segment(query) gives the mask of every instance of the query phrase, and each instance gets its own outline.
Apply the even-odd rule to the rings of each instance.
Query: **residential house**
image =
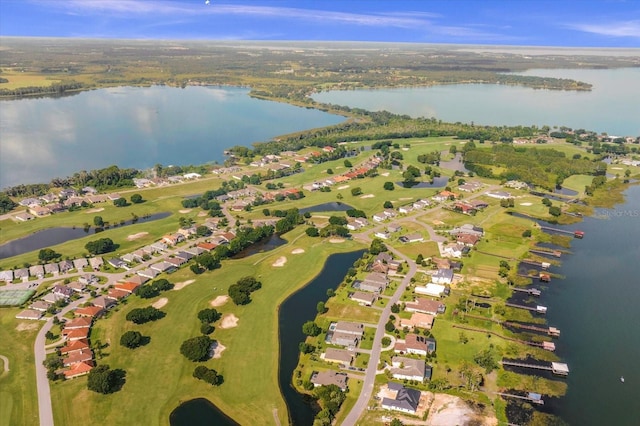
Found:
[[[209,242],[202,242],[196,245],[198,246],[195,247],[202,249],[204,253],[205,252],[209,252],[216,248],[219,244],[217,244]],[[198,253],[199,254],[203,252]]]
[[[142,285],[148,281],[149,279],[138,275],[134,275],[132,276],[127,278],[126,281],[140,285]]]
[[[502,200],[503,199],[507,199],[512,198],[512,196],[509,192],[503,191],[487,191],[485,194],[490,197]]]
[[[391,373],[393,378],[401,380],[415,380],[421,383],[425,378],[430,379],[432,369],[422,360],[398,356],[392,358],[392,364]]]
[[[180,257],[171,257],[173,258],[168,258],[164,261],[167,263],[171,264],[173,268],[178,268],[184,264],[185,262],[186,264],[186,260]]]
[[[454,272],[450,269],[439,269],[431,275],[431,279],[432,283],[437,284],[450,284],[453,282]]]
[[[194,255],[186,251],[181,251],[176,254],[177,258],[178,257],[185,260],[186,261],[188,261],[194,257]]]
[[[357,347],[361,338],[356,335],[349,333],[335,331],[328,334],[329,339],[327,343],[335,345],[353,348]]]
[[[128,292],[121,289],[111,288],[108,291],[106,298],[110,300],[115,304],[115,302],[125,298],[129,296],[131,294]]]
[[[70,369],[63,371],[65,379],[70,379],[88,374],[93,367],[89,363],[85,362],[82,362],[72,365]]]
[[[29,306],[29,310],[30,309],[42,312],[45,312],[53,305],[49,303],[42,300],[37,300]]]
[[[44,206],[34,205],[36,206],[29,207],[29,212],[35,216],[40,217],[42,217],[51,214],[51,210],[48,207]]]
[[[87,306],[89,307],[77,308],[74,312],[75,315],[81,317],[97,318],[100,316],[104,313],[104,309],[98,306]]]
[[[444,313],[446,308],[445,304],[441,302],[419,297],[413,302],[405,302],[405,310],[409,312],[417,312],[435,315]]]
[[[432,328],[433,324],[435,318],[434,315],[418,312],[414,312],[409,319],[401,318],[400,321],[400,326],[404,328],[405,327],[412,329],[416,328],[420,328],[429,330]]]
[[[398,208],[398,212],[404,214],[410,213],[410,212],[414,210],[414,208],[412,204],[407,205],[403,206],[402,206]]]
[[[151,248],[155,250],[157,252],[161,252],[167,250],[167,248],[168,248],[166,244],[160,241],[159,241],[152,244],[151,243]]]
[[[377,297],[375,293],[356,291],[349,297],[353,300],[357,302],[361,305],[368,306],[372,306],[377,299]]]
[[[343,391],[347,391],[347,385],[348,377],[346,373],[338,372],[331,370],[326,371],[313,372],[310,380],[314,385],[314,387],[333,385],[337,386]]]
[[[73,269],[74,269],[74,265],[72,261],[70,260],[63,260],[58,263],[59,272],[63,274],[64,274]]]
[[[34,216],[27,212],[23,212],[16,214],[14,217],[16,220],[24,222],[35,219],[35,216]]]
[[[61,298],[67,299],[71,297],[74,293],[73,289],[69,288],[68,286],[62,285],[55,285],[52,290],[52,293],[57,296]]]
[[[15,281],[20,280],[27,281],[29,277],[29,269],[25,268],[14,269],[13,274]]]
[[[421,396],[421,392],[415,389],[407,388],[400,384],[393,382],[389,382],[387,385],[389,397],[383,397],[381,404],[382,408],[385,409],[411,414],[416,414],[419,404]]]
[[[37,310],[29,309],[27,309],[22,311],[15,316],[16,319],[33,320],[37,320],[41,319],[44,314],[44,312]]]
[[[119,258],[110,258],[112,259],[108,260],[108,264],[117,269],[121,269],[120,268],[128,270],[130,269],[126,262]]]
[[[338,321],[335,325],[334,331],[341,332],[354,335],[360,337],[364,334],[364,326],[362,323],[358,323],[343,321]]]
[[[72,342],[78,340],[87,340],[88,338],[90,329],[88,328],[81,328],[77,329],[71,330],[65,335],[66,340]]]
[[[354,220],[350,219],[347,224],[346,227],[348,230],[354,231],[362,228],[363,226],[359,223]]]
[[[114,289],[123,291],[129,294],[131,294],[135,292],[140,286],[141,285],[133,282],[127,282],[129,281],[122,283],[114,285]]]
[[[59,273],[60,272],[58,263],[49,263],[44,265],[45,273],[46,274],[58,275]]]
[[[9,283],[13,281],[14,277],[14,275],[13,270],[4,270],[0,271],[0,281],[3,281],[8,284]]]
[[[459,243],[455,242],[457,243],[453,243],[447,244],[442,246],[442,251],[441,255],[443,256],[456,258],[460,258],[470,250],[463,243]]]
[[[483,183],[476,181],[469,181],[471,182],[466,182],[462,185],[458,185],[458,190],[466,192],[475,192],[479,190],[483,187]]]
[[[393,233],[398,232],[402,230],[402,226],[399,224],[395,224],[389,224],[387,228],[388,232]]]
[[[394,348],[394,352],[399,353],[406,353],[425,356],[430,353],[434,352],[436,349],[436,343],[434,339],[425,337],[421,335],[409,333],[405,337],[405,341],[397,340]]]
[[[480,239],[480,238],[482,238],[477,235],[473,234],[460,233],[456,235],[456,239],[458,243],[461,243],[468,247],[472,247],[476,245]]]
[[[61,355],[68,355],[76,352],[89,350],[90,348],[88,341],[84,339],[76,340],[72,342],[67,341],[65,345],[60,350]]]
[[[405,236],[400,237],[399,240],[404,243],[424,242],[424,238],[422,234],[418,233],[412,233],[414,234],[409,234]]]
[[[385,240],[390,238],[391,236],[389,232],[387,231],[376,231],[374,235],[378,238],[385,239]]]
[[[84,200],[90,204],[95,204],[107,202],[110,199],[105,195],[87,195]]]
[[[351,365],[353,358],[353,354],[347,350],[341,349],[331,348],[327,348],[321,356],[321,358],[328,362],[339,363],[347,366]]]
[[[93,257],[89,259],[89,263],[93,270],[95,271],[99,271],[103,265],[104,263],[103,259],[100,257]]]
[[[387,277],[385,274],[377,272],[371,272],[366,276],[364,280],[359,282],[353,286],[363,291],[382,293],[386,288],[389,282]]]
[[[75,364],[83,362],[86,363],[93,361],[93,353],[90,349],[83,351],[78,351],[71,354],[67,357],[63,359],[63,366],[68,367]]]
[[[75,269],[80,272],[83,271],[83,268],[89,265],[87,258],[79,258],[73,260],[74,269]]]
[[[174,246],[181,242],[185,240],[185,236],[180,233],[176,233],[172,234],[166,235],[162,238],[162,241],[170,246]]]
[[[150,265],[150,269],[154,270],[160,273],[174,269],[175,269],[175,266],[168,262],[164,261],[158,263]]]
[[[91,285],[99,282],[99,278],[92,274],[85,274],[79,277],[78,278],[78,282],[85,285]]]
[[[75,281],[68,284],[67,283],[67,287],[68,287],[77,293],[81,293],[85,291],[86,287],[86,285],[77,281]]]
[[[75,318],[67,321],[64,325],[63,331],[63,335],[68,334],[71,330],[78,329],[90,328],[92,323],[92,319],[85,317]]]
[[[106,310],[107,309],[111,308],[116,303],[113,299],[107,298],[103,296],[99,296],[95,298],[90,302],[94,305],[101,308]]]
[[[148,268],[149,269],[142,270],[137,272],[138,275],[149,279],[153,279],[160,274],[159,273],[158,271],[154,269]]]
[[[441,297],[445,291],[446,287],[441,284],[430,283],[425,286],[416,286],[414,291],[418,294],[430,296],[435,297]]]
[[[41,204],[42,203],[40,199],[32,198],[27,198],[23,199],[18,203],[20,206],[27,207],[37,206]]]
[[[42,265],[34,265],[29,267],[29,272],[30,276],[34,276],[39,278],[43,278],[45,274],[44,266]]]

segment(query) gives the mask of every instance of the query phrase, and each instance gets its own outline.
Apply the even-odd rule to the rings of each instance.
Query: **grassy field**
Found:
[[[42,323],[35,321],[28,321],[15,319],[15,315],[20,312],[20,308],[0,308],[0,355],[6,356],[9,360],[9,372],[0,372],[0,426],[18,426],[39,425],[36,387],[35,382],[34,356],[33,347],[37,333]]]
[[[4,83],[0,84],[0,89],[7,89],[11,90],[23,87],[37,87],[48,86],[61,81],[49,77],[45,75],[18,71],[14,70],[3,69],[1,76],[9,80],[8,83]]]
[[[148,305],[154,301],[132,297],[128,303],[108,319],[98,321],[92,332],[92,338],[111,344],[106,350],[108,356],[98,361],[127,371],[126,384],[121,392],[104,396],[87,391],[84,378],[56,384],[52,388],[53,400],[64,400],[66,404],[54,405],[56,424],[82,424],[98,417],[111,424],[168,424],[169,413],[182,401],[197,397],[206,397],[227,414],[242,424],[272,424],[274,408],[282,424],[287,424],[287,411],[278,389],[277,375],[278,351],[266,348],[277,348],[277,306],[294,290],[312,279],[319,271],[329,253],[358,249],[355,243],[330,244],[302,236],[296,242],[264,254],[258,254],[243,260],[224,261],[222,269],[195,277],[187,268],[167,277],[173,282],[195,279],[193,283],[178,291],[172,291],[162,294],[170,300],[162,310],[168,313],[166,317],[154,323],[137,326],[124,320],[126,313],[134,308]],[[238,307],[229,302],[218,310],[225,314],[232,313],[239,318],[238,326],[230,329],[217,329],[211,336],[227,348],[220,359],[212,359],[203,364],[215,369],[224,376],[225,383],[218,388],[213,388],[191,377],[195,364],[187,360],[178,352],[181,341],[199,334],[199,322],[196,315],[199,310],[209,306],[209,302],[217,296],[226,294],[227,287],[246,274],[256,276],[263,284],[263,288],[252,295],[253,300],[249,305]],[[133,351],[118,345],[121,334],[130,329],[135,329],[152,338],[149,344]],[[287,256],[287,263],[279,269],[270,265],[280,256]],[[307,252],[303,255],[289,254],[295,248],[304,248]],[[301,235],[301,230],[291,231],[286,237],[293,239]],[[261,348],[259,357],[250,356],[257,348]],[[87,407],[79,412],[74,407]]]

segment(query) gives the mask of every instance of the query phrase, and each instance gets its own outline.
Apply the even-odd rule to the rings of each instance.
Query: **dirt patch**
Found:
[[[413,197],[402,197],[404,198],[400,198],[399,200],[404,201],[413,199]]]
[[[193,279],[185,281],[176,283],[174,286],[173,290],[179,290],[195,282],[195,280]]]
[[[184,214],[188,213],[192,211],[192,209],[182,209],[178,211],[180,212],[178,213]]]
[[[339,187],[338,186],[337,190],[341,190],[346,189],[350,187],[350,185],[343,185]]]
[[[221,358],[222,354],[222,352],[227,348],[219,342],[215,341],[212,345],[212,358],[216,359]]]
[[[381,176],[385,176],[383,177],[389,176],[390,173],[388,172],[384,172],[386,173],[381,173]]]
[[[281,267],[285,265],[287,261],[287,258],[283,256],[281,256],[271,265],[274,267]]]
[[[90,209],[86,211],[85,210],[85,214],[95,213],[100,212],[104,210],[104,208],[100,207],[102,208],[96,208]]]
[[[373,194],[365,194],[367,195],[363,195],[359,198],[364,199],[369,198],[373,198],[376,196]]]
[[[300,254],[305,252],[305,250],[301,248],[297,248],[299,249],[295,249],[290,253],[295,254]]]
[[[229,300],[229,296],[227,296],[221,295],[223,296],[218,296],[210,302],[210,305],[213,307],[219,307],[224,305]]]
[[[222,329],[226,329],[236,327],[238,323],[239,319],[233,314],[224,315],[219,326]]]
[[[200,211],[202,212],[199,212],[197,216],[200,217],[208,216],[208,212],[204,211]]]
[[[328,242],[333,243],[342,243],[346,240],[339,238],[332,238],[328,240],[330,241]]]
[[[521,206],[530,206],[533,204],[529,202],[523,202],[525,203],[520,203]]]
[[[143,237],[149,234],[147,233],[149,232],[140,232],[138,233],[129,235],[127,238],[128,241],[132,241]]]
[[[25,322],[21,322],[16,326],[16,330],[19,331],[37,330],[41,324],[42,323],[36,322],[29,323]]]
[[[437,226],[441,225],[445,225],[446,224],[442,221],[438,220],[433,220],[432,223]]]
[[[168,299],[163,297],[152,304],[152,307],[159,309],[163,307],[168,303]]]
[[[429,412],[426,425],[434,426],[445,425],[466,424],[471,420],[476,420],[483,425],[491,425],[497,423],[495,418],[486,418],[471,407],[463,400],[459,397],[443,394],[435,394]]]

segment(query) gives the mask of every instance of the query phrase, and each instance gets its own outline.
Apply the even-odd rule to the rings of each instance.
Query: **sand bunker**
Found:
[[[100,212],[104,210],[104,208],[100,207],[102,208],[96,208],[90,209],[84,212],[87,214]]]
[[[128,241],[132,241],[148,235],[148,232],[140,232],[138,233],[129,235],[127,238]]]
[[[305,252],[305,250],[301,248],[297,248],[299,249],[295,249],[290,253],[295,254],[300,254]]]
[[[525,203],[520,203],[521,206],[530,206],[533,204],[529,202],[523,202]]]
[[[200,212],[199,212],[197,216],[200,217],[208,216],[209,213],[206,211],[202,211]]]
[[[173,290],[179,290],[195,282],[195,280],[193,279],[185,281],[176,283],[174,286]]]
[[[367,195],[363,195],[359,198],[364,199],[369,198],[373,198],[376,196],[373,194],[365,194]]]
[[[381,173],[381,176],[385,176],[383,177],[389,176],[389,172],[384,172],[386,173]]]
[[[339,187],[338,186],[337,190],[341,190],[346,189],[350,187],[350,185],[343,185]]]
[[[413,198],[411,197],[403,197],[398,200],[402,201],[410,200]]]
[[[330,241],[328,242],[333,243],[342,243],[346,240],[339,238],[332,238],[328,240]]]
[[[168,299],[163,297],[152,304],[152,307],[159,309],[163,307],[168,303]]]
[[[226,329],[236,327],[238,323],[239,319],[233,314],[229,314],[224,316],[223,317],[219,326],[221,329]]]
[[[222,352],[227,348],[219,342],[215,341],[212,345],[212,353],[213,353],[212,357],[216,359],[221,358],[222,354]]]
[[[182,209],[178,211],[180,212],[178,213],[184,214],[188,213],[192,211],[192,209]]]
[[[228,301],[229,297],[230,296],[221,295],[223,296],[218,296],[210,302],[211,306],[213,307],[217,307],[222,306]]]
[[[287,258],[283,256],[281,256],[271,265],[274,267],[280,267],[284,266],[287,261]]]

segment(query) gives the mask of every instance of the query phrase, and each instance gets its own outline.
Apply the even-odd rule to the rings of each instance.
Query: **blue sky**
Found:
[[[204,0],[0,0],[0,36],[15,36],[158,39],[263,40],[319,40],[518,45],[590,47],[640,47],[640,0],[413,0],[298,0],[294,1],[242,0],[211,0],[208,6]]]

